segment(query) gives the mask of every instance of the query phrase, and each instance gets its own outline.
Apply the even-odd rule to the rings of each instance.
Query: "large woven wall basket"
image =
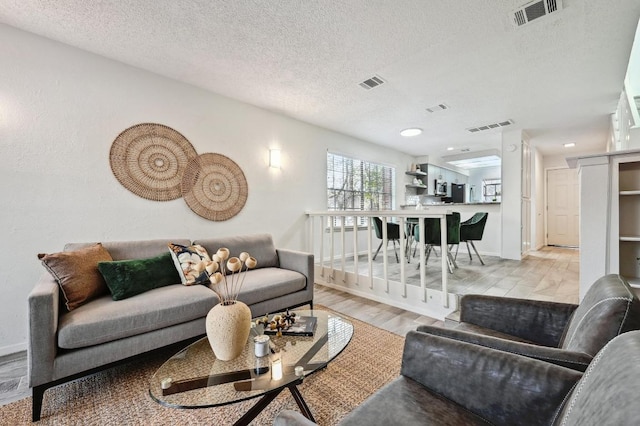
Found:
[[[183,175],[190,160],[197,158],[197,152],[191,144],[182,134],[171,128],[160,124],[150,123],[142,123],[131,127],[120,133],[113,142],[110,152],[110,163],[112,171],[119,182],[130,191],[143,198],[156,201],[168,201],[182,197],[181,187]]]

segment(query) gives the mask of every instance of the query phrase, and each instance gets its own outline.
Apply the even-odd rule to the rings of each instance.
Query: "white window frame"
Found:
[[[327,152],[327,210],[332,211],[352,211],[393,210],[395,203],[395,180],[396,172],[395,167],[388,165],[360,159],[332,152]],[[367,226],[366,217],[359,217],[358,226]],[[353,217],[346,217],[345,226],[353,226]],[[333,226],[341,226],[341,218],[336,217]]]

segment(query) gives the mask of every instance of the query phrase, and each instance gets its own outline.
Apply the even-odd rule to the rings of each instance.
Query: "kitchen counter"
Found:
[[[500,205],[502,202],[474,202],[468,203],[470,202],[462,203],[442,203],[426,204],[422,205],[423,208],[435,206],[461,206],[472,205],[476,206],[481,205],[479,206],[486,205]],[[400,208],[404,209],[408,209],[415,208],[417,205],[407,204],[405,205],[401,205]]]

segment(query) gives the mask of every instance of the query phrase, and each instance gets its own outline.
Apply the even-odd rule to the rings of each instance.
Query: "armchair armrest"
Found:
[[[565,398],[583,375],[579,372],[541,361],[468,343],[415,331],[410,331],[406,337],[401,370],[401,374],[421,384],[431,391],[440,394],[494,424],[519,424],[525,419],[532,424],[548,425],[552,424]]]
[[[512,298],[477,295],[463,295],[460,304],[460,320],[511,335],[546,346],[555,347],[559,346],[563,333],[573,313],[579,305]]]
[[[30,387],[32,387],[53,381],[53,366],[57,351],[56,335],[58,326],[59,310],[59,287],[53,278],[48,274],[43,274],[28,296],[29,324],[28,357]]]
[[[422,325],[417,328],[417,331],[483,346],[488,348],[495,349],[544,361],[583,372],[594,358],[590,355],[582,352],[578,352],[543,346],[534,345],[526,343],[508,340],[455,329]]]

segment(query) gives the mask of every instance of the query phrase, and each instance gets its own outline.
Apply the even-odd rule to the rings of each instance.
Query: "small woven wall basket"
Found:
[[[240,167],[232,160],[224,155],[213,153],[205,153],[191,160],[187,166],[182,179],[182,195],[186,203],[195,213],[204,218],[214,221],[225,221],[237,215],[243,208],[248,197],[248,188],[246,178]]]

